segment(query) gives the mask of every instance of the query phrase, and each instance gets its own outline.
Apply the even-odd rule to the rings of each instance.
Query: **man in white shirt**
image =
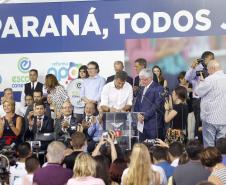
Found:
[[[123,112],[130,111],[131,107],[132,107],[133,93],[132,86],[127,82],[126,81],[127,77],[127,73],[123,71],[121,71],[116,73],[115,77],[113,82],[110,82],[104,86],[104,87],[101,94],[101,100],[100,107],[103,112]]]
[[[200,97],[201,97],[201,118],[203,122],[202,130],[203,132],[203,139],[204,145],[205,147],[210,146],[215,146],[215,144],[216,140],[222,137],[225,137],[226,133],[226,113],[225,109],[226,105],[226,75],[221,68],[219,62],[215,60],[211,60],[208,64],[207,68],[208,70],[209,76],[201,81],[195,91],[196,94]]]
[[[31,148],[29,143],[26,142],[24,143],[19,144],[18,149],[17,147],[17,152],[19,160],[17,161],[15,165],[10,167],[10,185],[23,185],[22,182],[23,177],[28,174],[25,168],[25,161],[27,157],[31,156]]]

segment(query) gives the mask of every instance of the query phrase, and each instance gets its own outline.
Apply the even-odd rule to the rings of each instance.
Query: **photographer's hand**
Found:
[[[137,116],[138,122],[143,123],[144,121],[144,117],[140,112]]]
[[[155,146],[157,146],[169,148],[169,145],[160,139],[157,138],[155,142]]]
[[[191,68],[195,69],[198,64],[198,60],[197,60],[193,61],[193,62],[191,66]]]

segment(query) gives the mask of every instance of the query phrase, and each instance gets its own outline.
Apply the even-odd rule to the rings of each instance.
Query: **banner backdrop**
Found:
[[[93,59],[101,65],[102,72],[105,77],[113,72],[113,61],[118,60],[124,60],[124,47],[126,39],[143,38],[178,37],[209,35],[222,35],[226,33],[226,1],[216,0],[179,0],[124,0],[120,1],[97,1],[45,3],[19,4],[0,4],[0,55],[0,60],[1,64],[0,73],[0,88],[11,87],[16,91],[20,91],[24,83],[28,81],[27,71],[32,68],[37,68],[42,77],[47,73],[54,73],[61,82],[65,83],[77,74],[75,72],[81,64],[86,64]],[[88,53],[83,51],[102,51]]]

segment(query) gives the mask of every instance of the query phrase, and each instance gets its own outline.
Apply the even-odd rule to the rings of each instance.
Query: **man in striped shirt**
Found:
[[[195,91],[196,94],[200,97],[201,97],[201,117],[203,124],[202,131],[203,129],[203,139],[204,145],[205,147],[210,146],[215,146],[215,140],[226,136],[226,110],[225,112],[226,104],[226,75],[221,68],[219,62],[215,60],[211,60],[208,64],[207,68],[208,70],[209,76],[206,78],[201,80]]]

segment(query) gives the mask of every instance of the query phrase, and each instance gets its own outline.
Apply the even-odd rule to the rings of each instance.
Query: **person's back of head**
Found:
[[[220,151],[215,147],[208,147],[204,149],[203,150],[200,155],[200,157],[201,161],[204,166],[212,168],[213,167],[219,163],[223,162],[222,161],[222,157]]]
[[[197,184],[198,185],[215,185],[211,182],[207,181],[203,181]]]
[[[86,137],[84,133],[80,132],[76,132],[72,134],[71,139],[71,144],[73,148],[74,149],[78,149],[76,150],[82,149],[86,142]]]
[[[24,143],[19,144],[17,148],[17,154],[20,159],[24,159],[30,156],[31,154],[31,147],[29,143],[28,142],[24,142]]]
[[[168,149],[164,147],[156,146],[157,147],[153,147],[152,151],[152,155],[155,161],[156,159],[157,163],[159,160],[163,160],[167,161],[168,157],[167,159],[168,153]]]
[[[40,163],[38,159],[36,157],[32,156],[30,157],[28,157],[25,162],[25,168],[28,174],[32,174],[40,167]]]
[[[96,175],[96,164],[95,160],[88,154],[83,152],[79,154],[76,159],[75,162],[73,170],[75,178],[76,177],[84,177],[91,176],[95,177]]]
[[[50,163],[56,163],[61,164],[62,161],[64,157],[64,152],[65,148],[66,148],[64,144],[58,141],[54,141],[52,142],[48,145],[47,152],[47,156],[46,154],[47,160]]]
[[[106,185],[110,184],[110,179],[109,172],[110,162],[108,158],[102,155],[97,155],[99,156],[95,156],[94,159],[96,162],[96,176],[97,178],[101,178],[105,183]]]
[[[226,138],[221,138],[216,141],[216,146],[221,153],[222,155],[226,155]]]
[[[121,179],[123,172],[127,167],[127,162],[123,159],[117,159],[112,163],[111,164],[110,169],[109,171],[111,180],[114,182],[119,183],[117,184],[121,184]]]
[[[183,154],[184,150],[184,145],[180,142],[174,142],[170,144],[169,147],[168,151],[170,155],[174,158],[178,158]]]
[[[186,151],[188,155],[188,157],[192,160],[199,160],[199,156],[203,149],[203,147],[199,141],[197,140],[191,140],[187,143],[186,147]]]

